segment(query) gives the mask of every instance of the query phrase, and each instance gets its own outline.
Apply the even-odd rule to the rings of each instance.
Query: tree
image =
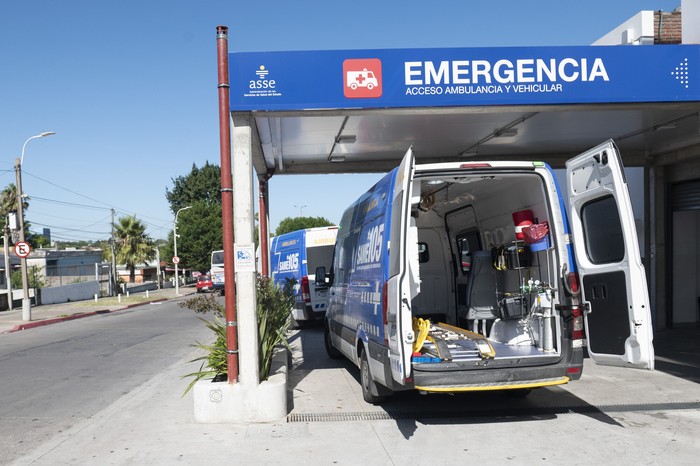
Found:
[[[173,185],[172,191],[166,188],[166,198],[170,204],[173,215],[180,209],[192,204],[197,201],[202,201],[208,204],[216,204],[221,205],[221,172],[219,166],[211,164],[207,161],[203,167],[199,169],[194,163],[189,174],[172,179]]]
[[[197,201],[191,204],[192,208],[182,211],[179,216],[177,228],[178,236],[177,243],[181,266],[204,273],[209,271],[211,251],[223,248],[223,241],[221,205],[217,204],[212,205],[204,201]],[[170,244],[172,244],[172,231],[169,235]]]
[[[41,269],[36,266],[32,266],[28,268],[28,288],[45,288],[47,285],[41,273]],[[22,289],[23,287],[22,274],[21,270],[16,270],[11,273],[11,285],[13,289]]]
[[[7,216],[9,213],[17,211],[17,193],[16,186],[11,183],[0,192],[0,214],[3,218],[0,218],[0,229],[4,229]],[[23,200],[23,209],[25,210],[29,207],[26,196]],[[26,222],[25,224],[25,232],[28,230]]]
[[[282,220],[276,229],[275,234],[277,236],[286,233],[302,229],[326,226],[332,226],[333,224],[327,219],[323,217],[287,217]]]
[[[0,231],[4,230],[5,225],[8,213],[17,212],[17,190],[15,185],[11,183],[0,193]],[[49,242],[47,237],[41,234],[32,234],[30,231],[30,222],[24,217],[24,228],[26,240],[30,243],[33,248],[46,247]],[[26,212],[29,206],[28,202],[29,198],[25,196],[22,201],[23,212]]]
[[[174,215],[183,207],[191,206],[193,208],[182,211],[179,216],[177,228],[178,234],[178,255],[181,260],[181,266],[204,272],[208,271],[210,267],[210,251],[223,249],[223,234],[221,200],[221,172],[219,166],[207,163],[199,169],[194,163],[189,174],[172,179],[173,185],[172,190],[166,188],[166,198]],[[167,260],[172,257],[173,247],[172,231],[169,235],[169,246],[161,251],[161,256]]]
[[[121,217],[115,226],[115,240],[116,260],[118,263],[125,264],[129,271],[130,280],[133,284],[135,280],[135,270],[137,265],[142,263],[147,266],[147,261],[155,258],[155,252],[154,241],[145,233],[146,227],[143,223],[134,216]]]

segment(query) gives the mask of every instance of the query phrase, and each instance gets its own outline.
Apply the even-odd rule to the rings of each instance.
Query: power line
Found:
[[[105,234],[109,234],[108,232],[100,231],[90,231],[83,229],[79,229],[63,227],[51,225],[44,224],[37,222],[31,222],[32,226],[40,226],[48,228],[54,228],[58,230],[73,231],[78,232],[91,233],[103,235]]]
[[[153,231],[162,233],[170,231],[171,220],[165,220],[158,218],[127,211],[124,209],[117,208],[107,203],[67,188],[23,170],[23,174],[27,175],[35,179],[53,186],[77,196],[108,207],[103,207],[91,205],[45,198],[37,196],[31,196],[30,200],[69,207],[92,210],[107,210],[116,211],[119,215],[136,217],[147,227]],[[151,219],[157,221],[158,224],[150,222],[144,219]],[[14,172],[14,170],[5,170],[6,173]],[[67,229],[75,231],[84,231],[79,229]],[[97,232],[85,231],[88,234]],[[4,171],[0,169],[0,177]],[[54,228],[62,228],[60,227],[51,227]]]
[[[89,209],[99,210],[103,210],[108,211],[112,209],[105,207],[92,206],[83,204],[79,204],[65,201],[61,201],[53,199],[44,198],[36,196],[30,196],[29,199],[33,201],[36,200],[43,201],[49,203],[62,205],[69,206],[79,207]]]
[[[30,176],[33,178],[51,185],[75,195],[103,205],[115,210],[126,215],[130,215],[132,214],[126,214],[127,210],[123,209],[117,207],[99,200],[95,199],[91,197],[77,192],[68,188],[66,188],[48,180],[46,180],[33,174],[26,172],[26,169],[21,172]],[[133,215],[138,215],[139,218],[151,218],[158,221],[167,222],[166,220],[134,213]],[[91,208],[97,208],[94,206],[88,206]]]

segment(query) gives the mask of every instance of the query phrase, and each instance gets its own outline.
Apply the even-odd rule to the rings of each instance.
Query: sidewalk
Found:
[[[402,395],[382,408],[363,403],[356,369],[349,364],[332,362],[317,354],[322,348],[322,333],[312,328],[299,332],[292,343],[294,364],[289,391],[292,418],[263,424],[201,424],[194,422],[192,392],[181,398],[183,367],[189,359],[178,361],[98,413],[73,425],[9,464],[17,465],[148,464],[222,465],[227,464],[306,465],[312,464],[419,465],[479,463],[485,465],[550,463],[578,465],[609,464],[618,452],[625,451],[624,464],[656,463],[696,464],[700,450],[694,437],[700,428],[700,385],[692,381],[660,371],[653,372],[597,366],[586,360],[583,379],[565,386],[542,389],[523,401],[505,401],[513,412],[485,417],[478,415],[483,405],[473,406],[474,415],[459,419],[460,402],[503,403],[498,397],[483,395],[441,396]],[[579,406],[577,413],[555,408],[561,404]],[[536,415],[524,415],[521,411],[538,406],[543,410]],[[697,349],[697,340],[683,342],[683,347]],[[699,336],[696,329],[681,333],[690,338]],[[440,417],[448,410],[456,410],[456,417]],[[659,340],[675,339],[671,332]],[[413,406],[401,402],[415,400]]]
[[[23,321],[21,305],[10,311],[0,311],[0,334],[19,331],[50,324],[126,309],[144,304],[176,298],[180,298],[196,293],[194,286],[184,286],[179,288],[180,296],[177,296],[174,288],[135,293],[127,297],[123,295],[119,298],[115,297],[100,298],[96,300],[90,300],[35,306],[31,306],[31,321]]]
[[[556,464],[606,464],[624,448],[625,464],[654,463],[696,464],[700,450],[693,438],[700,429],[700,329],[694,328],[660,331],[656,336],[657,370],[653,372],[598,366],[586,359],[583,379],[568,385],[544,389],[519,402],[486,395],[432,396],[405,393],[379,407],[363,403],[357,369],[348,362],[330,360],[324,355],[322,331],[314,327],[294,332],[290,341],[293,349],[288,390],[290,416],[277,422],[256,424],[202,424],[194,422],[192,392],[181,398],[183,388],[182,373],[192,356],[177,361],[106,408],[64,430],[8,464],[19,465],[117,464],[231,464],[272,464],[276,465],[341,464],[389,465],[394,464],[460,464],[477,461],[481,464],[535,464],[548,459]],[[195,291],[187,286],[178,298],[172,289],[137,294],[120,303],[104,300],[32,307],[32,322],[22,322],[21,309],[0,312],[0,332],[11,331],[123,309],[159,300],[181,298]],[[506,403],[509,410],[484,417],[480,410]],[[460,419],[459,413],[471,409],[473,414]],[[540,409],[533,415],[524,415],[526,409]],[[578,408],[575,413],[559,406]],[[440,413],[455,412],[455,416],[445,416]]]

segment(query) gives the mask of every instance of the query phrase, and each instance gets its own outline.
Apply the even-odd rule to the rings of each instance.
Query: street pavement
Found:
[[[446,465],[473,462],[480,465],[503,464],[697,464],[700,453],[697,437],[700,432],[700,330],[696,328],[660,331],[656,336],[657,368],[656,372],[598,366],[586,359],[582,379],[567,385],[540,389],[523,399],[512,399],[500,393],[421,396],[414,392],[400,393],[380,407],[363,403],[356,367],[346,361],[333,361],[324,356],[321,328],[313,327],[295,331],[290,338],[292,350],[288,384],[289,416],[277,422],[242,424],[202,424],[194,422],[192,393],[183,396],[182,368],[192,356],[167,367],[102,411],[50,439],[12,465],[116,464],[259,464]],[[30,331],[35,326],[89,316],[97,312],[115,312],[134,305],[82,306],[77,303],[32,307],[32,323],[21,322],[21,311],[0,312],[0,332]],[[152,293],[151,299],[179,299],[171,289]],[[193,289],[180,289],[181,293],[192,293]]]
[[[182,286],[176,294],[175,288],[169,288],[131,294],[130,296],[123,295],[118,298],[100,298],[93,300],[34,306],[31,307],[31,319],[27,321],[23,320],[23,315],[21,304],[12,310],[0,311],[0,334],[25,330],[41,326],[63,322],[75,319],[88,317],[98,314],[113,312],[159,301],[184,298],[196,292],[194,286]]]

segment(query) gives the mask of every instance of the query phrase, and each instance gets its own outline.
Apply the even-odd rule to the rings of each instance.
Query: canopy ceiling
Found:
[[[257,174],[302,174],[384,172],[397,166],[408,147],[413,145],[417,163],[460,160],[503,159],[525,159],[545,161],[556,167],[562,165],[565,160],[607,139],[612,139],[618,144],[626,166],[646,166],[673,163],[697,153],[700,142],[699,104],[694,103],[665,103],[652,105],[634,104],[608,104],[588,105],[470,108],[307,112],[277,114],[253,113],[260,147],[253,159]]]

